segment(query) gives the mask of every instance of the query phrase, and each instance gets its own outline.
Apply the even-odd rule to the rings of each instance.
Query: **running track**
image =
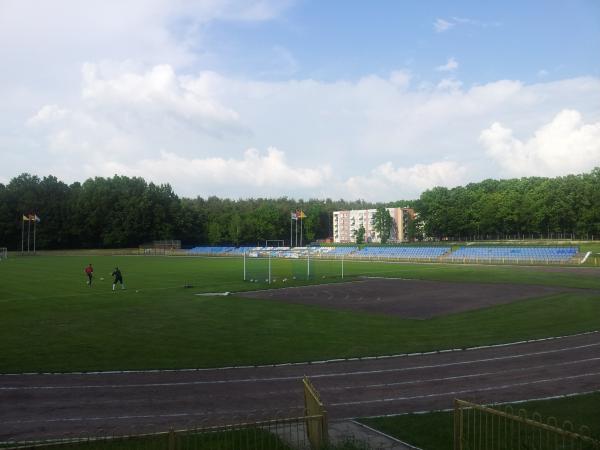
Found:
[[[453,398],[461,398],[481,402],[512,401],[600,390],[600,332],[593,332],[575,336],[460,351],[317,363],[273,366],[198,370],[71,374],[28,374],[0,375],[0,441],[103,434],[136,433],[211,424],[302,413],[302,391],[300,379],[307,374],[320,392],[332,419],[391,414],[426,410],[451,408]]]

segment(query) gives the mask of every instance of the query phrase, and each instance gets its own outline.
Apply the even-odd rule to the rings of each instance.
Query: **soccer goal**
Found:
[[[243,266],[243,279],[250,282],[271,284],[297,281],[304,281],[325,279],[344,278],[344,260],[322,258],[320,254],[314,252],[309,249],[295,249],[282,252],[268,250],[254,250],[244,253]]]
[[[0,247],[0,261],[3,260],[7,259],[8,255],[8,252],[6,247]]]

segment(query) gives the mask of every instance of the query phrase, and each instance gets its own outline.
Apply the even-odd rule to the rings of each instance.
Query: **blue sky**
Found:
[[[52,174],[70,183],[94,176],[130,175],[172,184],[178,195],[231,197],[268,196],[359,198],[383,201],[417,197],[423,190],[439,185],[451,187],[492,177],[553,176],[590,171],[600,160],[600,1],[458,2],[258,0],[131,0],[127,2],[0,0],[0,97],[0,184],[21,173]]]
[[[282,80],[289,76],[326,80],[357,79],[367,72],[384,75],[401,67],[410,68],[424,80],[435,81],[440,76],[432,69],[451,56],[460,61],[461,79],[467,83],[484,83],[504,78],[517,79],[527,82],[537,81],[540,70],[545,70],[549,79],[593,74],[598,75],[598,59],[590,56],[600,53],[600,3],[591,1],[423,2],[381,1],[376,2],[302,1],[295,4],[279,19],[259,24],[218,21],[209,27],[210,45],[226,57],[213,67],[231,74]],[[286,49],[296,62],[295,71],[277,73],[276,67],[269,68],[274,48]],[[433,25],[439,20],[447,21],[449,29],[437,33]]]

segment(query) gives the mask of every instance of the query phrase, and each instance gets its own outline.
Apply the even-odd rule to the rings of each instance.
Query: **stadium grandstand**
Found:
[[[512,262],[551,262],[558,263],[571,261],[579,252],[578,247],[461,247],[447,256],[445,259],[451,261],[464,261],[477,262],[481,261]]]
[[[199,246],[188,250],[188,255],[221,256],[237,256],[287,258],[342,258],[366,260],[396,260],[419,261],[502,263],[558,263],[579,262],[574,259],[579,253],[578,247],[477,247],[473,246],[461,247],[454,251],[448,246],[365,246],[361,248],[357,246],[276,247],[248,246],[235,247],[231,246]]]
[[[436,259],[450,252],[452,248],[448,247],[423,247],[414,246],[410,247],[364,247],[354,255],[359,258],[378,259],[406,259],[413,260],[418,259],[429,260]]]

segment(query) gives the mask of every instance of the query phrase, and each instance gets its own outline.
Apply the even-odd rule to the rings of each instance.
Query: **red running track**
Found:
[[[483,348],[391,357],[257,367],[169,371],[119,372],[112,373],[0,375],[0,441],[54,438],[59,437],[138,433],[221,423],[227,423],[301,413],[303,403],[300,379],[307,374],[320,392],[332,419],[359,417],[451,408],[453,399],[459,398],[480,402],[515,401],[600,390],[600,332],[593,332],[581,335]]]

